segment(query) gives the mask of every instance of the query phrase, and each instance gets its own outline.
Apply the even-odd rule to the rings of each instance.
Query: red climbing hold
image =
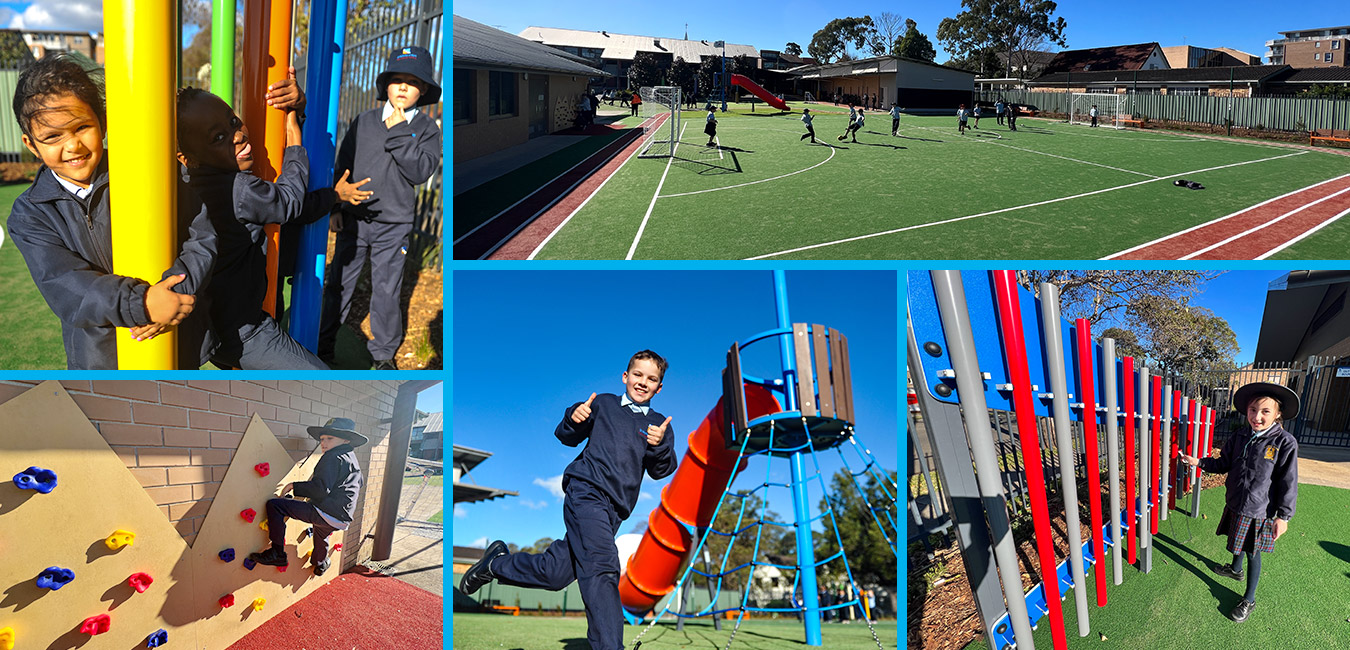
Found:
[[[254,466],[255,472],[256,470],[260,477],[266,477],[270,472],[270,467],[269,463],[264,462],[258,464]]]
[[[228,594],[222,597],[217,601],[221,608],[228,608],[233,606],[235,601],[233,594]]]
[[[250,508],[244,510],[240,512],[241,517],[246,521],[250,523],[254,521],[256,515],[256,511]]]
[[[338,543],[333,545],[333,550],[338,551],[342,550],[343,545],[341,544],[343,543]]]
[[[128,580],[129,585],[139,593],[144,593],[153,582],[153,578],[149,575],[141,571],[130,576]]]
[[[107,614],[102,614],[85,619],[80,628],[81,632],[92,636],[107,632],[110,628],[110,616]]]
[[[283,573],[287,571],[288,565],[277,566],[278,573],[279,572]]]

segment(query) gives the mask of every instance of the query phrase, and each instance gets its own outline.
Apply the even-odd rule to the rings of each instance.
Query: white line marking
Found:
[[[1350,214],[1350,209],[1336,215],[1330,219],[1309,230],[1295,238],[1255,258],[1258,260],[1265,260],[1270,256],[1281,251],[1310,236],[1325,227]]]
[[[665,195],[660,196],[659,198],[669,198],[687,196],[712,192],[734,189],[741,187],[762,183],[778,180],[809,171],[830,161],[835,156],[835,147],[826,145],[830,150],[830,155],[824,160],[810,167],[774,177],[723,187]]]
[[[959,217],[905,227],[795,248],[747,258],[747,260],[757,260],[819,248],[925,228],[942,225],[1019,210],[1024,208],[1035,207],[1153,183],[1171,178],[1280,159],[1305,154],[1306,150],[1291,154],[1231,164],[1181,173],[1169,176],[1146,180],[1075,195],[1006,208],[978,214]]]
[[[527,256],[526,260],[533,260],[551,240],[554,236],[560,232],[581,209],[585,207],[594,196],[598,195],[605,185],[620,172],[625,165],[630,161],[638,157],[635,151],[627,157],[614,172],[604,179],[600,185],[557,226],[550,232],[540,244]]]
[[[1182,260],[1188,260],[1212,250],[1278,223],[1293,215],[1303,211],[1313,206],[1332,199],[1346,192],[1350,192],[1350,188],[1346,188],[1327,196],[1302,205],[1275,218],[1264,222],[1254,227],[1180,258]]]
[[[1293,195],[1339,180],[1350,177],[1350,173],[1302,188],[1297,189],[1282,195],[1266,200],[1233,213],[1142,244],[1133,247],[1102,258],[1102,260],[1109,260],[1189,233],[1243,214],[1247,212]]]
[[[1016,150],[1050,157],[1072,162],[1094,166],[1156,179],[1161,177],[1154,175],[1083,160],[1071,158],[1030,149],[1023,148],[1001,142],[989,141],[984,142],[997,146],[1000,146]],[[929,127],[918,127],[930,130],[936,130]],[[1003,139],[1000,135],[999,140]]]
[[[644,232],[657,199],[660,198],[660,191],[668,174],[678,148],[678,145],[682,139],[684,130],[688,123],[687,122],[681,127],[681,131],[677,137],[676,141],[672,146],[672,151],[668,160],[667,165],[660,180],[638,230],[625,258],[627,260],[632,260],[641,237]]]

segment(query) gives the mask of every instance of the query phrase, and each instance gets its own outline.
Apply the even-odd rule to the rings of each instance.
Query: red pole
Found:
[[[1150,497],[1154,505],[1151,509],[1151,533],[1157,536],[1159,519],[1160,497],[1161,452],[1160,448],[1162,415],[1161,411],[1162,393],[1162,379],[1160,375],[1153,375],[1152,380],[1152,407],[1150,411],[1151,417],[1152,443],[1151,450],[1153,454],[1152,464],[1150,471],[1152,486]]]
[[[1087,491],[1090,496],[1091,543],[1093,552],[1097,602],[1099,607],[1104,607],[1107,603],[1102,513],[1101,500],[1100,464],[1098,448],[1096,401],[1094,386],[1093,353],[1094,349],[1088,319],[1077,319],[1075,325],[1078,350],[1078,363],[1083,419],[1084,445],[1087,469]]]
[[[1009,271],[993,271],[994,285],[1004,352],[1013,388],[1013,402],[1025,467],[1036,542],[1053,641],[1056,650],[1064,650],[1067,646],[1046,495],[1046,488],[1037,433],[1037,419],[1034,408],[1024,334],[1021,323],[1015,272]]]
[[[1133,356],[1125,356],[1123,360],[1123,375],[1122,380],[1124,415],[1125,413],[1125,438],[1124,445],[1126,464],[1126,487],[1125,494],[1127,503],[1126,510],[1131,532],[1138,523],[1136,519],[1137,507],[1135,500],[1135,458],[1137,453],[1135,449],[1135,389]],[[1137,560],[1137,535],[1128,534],[1128,562],[1134,564]]]

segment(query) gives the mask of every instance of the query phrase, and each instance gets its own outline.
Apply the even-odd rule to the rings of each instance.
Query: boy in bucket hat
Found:
[[[425,48],[413,46],[394,49],[376,82],[378,98],[383,104],[356,117],[349,126],[337,155],[334,171],[336,178],[348,172],[351,179],[369,179],[364,188],[373,194],[357,204],[343,203],[331,226],[337,233],[333,260],[325,287],[318,346],[319,358],[332,360],[338,330],[348,318],[358,278],[369,256],[372,287],[370,303],[371,339],[367,344],[376,369],[397,369],[394,357],[404,337],[400,303],[406,248],[412,230],[416,203],[415,186],[425,183],[442,164],[441,132],[434,120],[417,108],[438,103],[442,92],[436,81],[431,56]]]
[[[311,523],[314,546],[311,561],[315,576],[322,575],[330,565],[327,555],[329,535],[336,530],[346,530],[352,520],[355,504],[362,486],[363,476],[355,454],[355,448],[365,444],[369,439],[355,431],[355,422],[348,418],[331,418],[325,425],[308,427],[308,434],[318,441],[323,453],[309,481],[289,483],[281,488],[282,495],[292,492],[297,496],[305,498],[307,502],[286,498],[272,498],[266,504],[267,524],[271,546],[264,551],[252,553],[249,557],[258,563],[274,566],[285,566],[288,562],[285,546],[285,521],[287,517]]]

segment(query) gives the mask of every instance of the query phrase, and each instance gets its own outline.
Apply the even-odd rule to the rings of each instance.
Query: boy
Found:
[[[968,112],[967,111],[964,104],[960,104],[957,112],[958,122],[958,133],[963,135],[967,127]]]
[[[150,285],[143,280],[113,274],[108,169],[103,142],[107,116],[101,88],[79,64],[65,55],[53,55],[27,68],[18,80],[12,105],[25,145],[43,164],[32,186],[16,199],[8,223],[11,237],[19,249],[41,294],[61,322],[68,369],[117,369],[116,327],[132,328],[133,339],[145,340],[181,323],[199,304],[195,298],[207,284],[215,258],[216,235],[197,196],[180,183],[177,210],[180,255],[158,284]],[[203,351],[211,346],[203,318],[198,318],[178,336],[181,365],[194,369],[200,366]]]
[[[1089,113],[1091,121],[1090,123],[1090,127],[1098,127],[1098,110],[1096,105],[1092,105]]]
[[[1001,125],[1005,125],[1004,118],[1006,105],[1001,97],[995,104],[997,124]]]
[[[368,200],[342,206],[333,260],[325,287],[318,348],[320,358],[332,357],[338,330],[348,318],[357,282],[368,255],[371,268],[370,324],[372,336],[367,346],[377,369],[397,370],[394,358],[404,336],[400,304],[406,249],[413,227],[416,186],[426,182],[441,165],[441,131],[430,117],[415,107],[437,104],[442,88],[436,84],[431,56],[426,49],[414,46],[394,49],[384,70],[377,78],[378,99],[385,104],[360,115],[351,122],[337,156],[334,175],[369,179],[372,195]]]
[[[1020,107],[1014,103],[1009,103],[1007,107],[1007,126],[1010,131],[1016,131],[1016,120],[1020,111]]]
[[[892,119],[892,136],[897,136],[899,127],[901,112],[898,103],[893,102],[890,111],[890,115]]]
[[[295,495],[307,499],[307,503],[287,498],[272,498],[266,503],[267,525],[271,547],[261,552],[251,553],[249,557],[258,563],[273,566],[285,566],[288,562],[285,546],[286,517],[312,524],[313,548],[311,563],[315,576],[322,575],[330,565],[328,558],[328,538],[335,530],[346,530],[351,523],[357,498],[361,490],[363,475],[356,457],[355,448],[364,445],[369,439],[356,431],[354,420],[347,418],[331,418],[325,425],[308,427],[308,434],[317,440],[323,453],[309,481],[285,484],[279,493],[283,496],[293,491]]]
[[[705,129],[705,133],[710,138],[706,146],[708,147],[712,147],[716,146],[716,138],[717,120],[715,114],[710,104],[706,120]]]
[[[267,97],[272,107],[286,112],[284,159],[275,184],[251,175],[254,164],[249,130],[225,102],[213,94],[189,87],[178,94],[178,159],[188,171],[190,184],[201,195],[220,240],[218,260],[213,273],[211,323],[219,344],[210,357],[220,367],[267,370],[278,369],[328,370],[321,360],[290,337],[262,307],[267,287],[265,224],[290,224],[305,214],[326,214],[338,199],[353,201],[365,193],[343,176],[333,188],[307,193],[308,159],[302,146],[298,114],[305,101],[295,82],[292,67],[289,78],[270,87]]]
[[[817,143],[814,134],[814,130],[812,122],[813,118],[810,113],[809,108],[803,108],[803,114],[801,120],[806,127],[807,133],[801,136],[800,140],[805,140],[809,137],[812,144]]]
[[[459,587],[468,595],[495,579],[508,585],[555,590],[565,589],[574,579],[578,582],[588,617],[588,640],[593,650],[621,650],[623,646],[623,619],[618,592],[619,563],[615,539],[620,523],[630,515],[639,495],[643,471],[658,480],[672,474],[677,466],[672,433],[667,433],[671,419],[651,409],[648,402],[660,391],[668,363],[653,351],[644,350],[634,354],[621,378],[626,388],[623,396],[593,394],[586,400],[567,408],[554,434],[565,445],[576,446],[589,437],[590,441],[563,474],[565,538],[554,542],[541,554],[509,553],[501,540],[490,543],[481,559],[465,573]]]

